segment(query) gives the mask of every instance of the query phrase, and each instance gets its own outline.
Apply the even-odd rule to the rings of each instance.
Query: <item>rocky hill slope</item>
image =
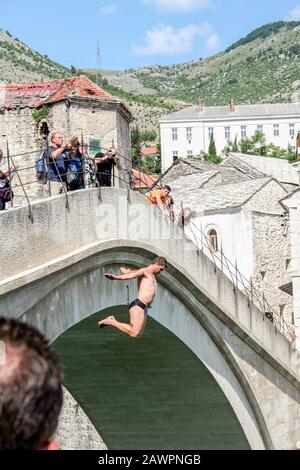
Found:
[[[128,105],[136,119],[135,124],[142,130],[158,130],[158,117],[183,107],[188,103],[196,103],[203,98],[207,105],[218,105],[227,104],[232,96],[237,104],[260,102],[277,102],[300,101],[300,22],[285,22],[281,21],[260,27],[230,46],[227,50],[209,58],[196,60],[191,62],[167,66],[157,65],[123,71],[102,70],[98,74],[98,82],[100,86],[121,99]],[[0,29],[0,83],[25,82],[44,80],[48,78],[61,78],[79,73],[85,73],[96,81],[96,71],[91,69],[79,71],[66,68],[35,52],[5,31]]]
[[[0,83],[4,84],[29,82],[38,81],[49,79],[63,78],[67,76],[71,76],[71,70],[50,60],[47,56],[44,56],[34,51],[17,39],[15,38],[7,31],[0,29]]]
[[[163,67],[158,65],[135,69],[130,69],[122,73],[108,74],[103,70],[104,77],[111,83],[124,89],[132,84],[136,79],[143,86],[160,96],[176,98],[185,102],[196,103],[203,98],[208,105],[220,105],[227,104],[233,95],[237,103],[300,101],[300,22],[276,22],[264,26],[254,31],[231,46],[225,51],[209,58],[196,60],[191,62]]]

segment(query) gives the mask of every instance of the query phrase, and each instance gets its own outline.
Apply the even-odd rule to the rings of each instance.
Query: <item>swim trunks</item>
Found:
[[[134,306],[138,306],[144,310],[144,313],[146,316],[150,307],[145,304],[140,300],[138,298],[131,302],[129,306],[129,310]]]

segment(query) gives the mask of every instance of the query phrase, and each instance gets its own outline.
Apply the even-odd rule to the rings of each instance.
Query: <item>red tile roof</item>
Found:
[[[140,153],[142,154],[140,155],[153,155],[157,153],[157,148],[155,147],[150,148],[145,147],[143,148],[142,148]]]
[[[148,187],[150,188],[158,179],[158,177],[148,175],[145,173],[137,169],[133,169],[131,175],[132,173],[132,188],[137,188],[142,187],[140,188]]]
[[[36,108],[45,105],[61,101],[70,97],[86,97],[103,100],[115,101],[119,100],[103,90],[85,76],[83,75],[78,77],[34,83],[10,85],[0,85],[0,109],[31,108]]]

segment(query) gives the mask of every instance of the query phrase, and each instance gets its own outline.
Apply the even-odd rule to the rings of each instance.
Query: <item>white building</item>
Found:
[[[198,155],[202,152],[208,152],[211,134],[213,134],[216,145],[217,153],[220,154],[227,144],[229,140],[234,141],[237,136],[237,142],[244,138],[252,136],[256,130],[260,130],[265,134],[267,143],[272,143],[277,146],[287,149],[289,145],[295,151],[297,134],[300,129],[300,103],[243,105],[235,106],[234,101],[231,100],[230,106],[223,106],[205,107],[202,100],[198,106],[192,106],[166,116],[160,119],[162,167],[164,172],[178,157],[184,158]]]

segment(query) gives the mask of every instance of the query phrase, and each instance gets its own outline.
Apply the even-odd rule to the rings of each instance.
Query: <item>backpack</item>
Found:
[[[0,199],[4,202],[9,202],[13,199],[14,195],[9,183],[7,183],[5,187],[1,188],[0,189]]]
[[[36,174],[37,180],[41,182],[41,181],[45,182],[47,177],[46,162],[47,151],[45,149],[41,154],[39,158],[39,159],[36,160],[35,165]]]

